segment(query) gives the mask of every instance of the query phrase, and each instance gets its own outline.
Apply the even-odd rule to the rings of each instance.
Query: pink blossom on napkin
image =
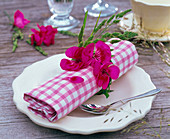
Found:
[[[84,82],[84,79],[81,77],[77,76],[73,76],[71,77],[66,77],[62,79],[67,80],[68,80],[72,83],[80,83]]]
[[[94,63],[94,67],[92,68],[94,68],[93,72],[96,79],[96,82],[99,87],[102,87],[102,89],[107,89],[108,86],[110,81],[110,78],[116,80],[119,76],[120,71],[118,67],[112,64],[114,63],[110,62],[106,63],[102,65],[101,65],[99,61],[97,61]]]
[[[96,44],[96,51],[94,55],[94,58],[100,62],[101,63],[105,63],[110,62],[111,58],[111,53],[110,48],[107,44],[102,41],[98,41]]]
[[[30,23],[30,21],[24,18],[24,15],[21,11],[17,10],[14,14],[14,24],[13,25],[18,27],[19,28],[23,29],[25,25],[28,25],[26,24]]]
[[[85,47],[87,48],[74,46],[67,49],[65,53],[67,57],[72,58],[72,60],[64,59],[61,60],[60,65],[63,70],[72,71],[77,71],[84,68],[88,67],[91,63],[93,55],[94,48],[94,44],[93,43],[88,45]]]

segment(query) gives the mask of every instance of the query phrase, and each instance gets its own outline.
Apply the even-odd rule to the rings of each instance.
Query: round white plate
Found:
[[[103,132],[116,131],[122,129],[131,123],[142,118],[150,111],[154,96],[152,96],[132,101],[119,108],[115,110],[110,110],[109,114],[103,115],[93,115],[82,111],[78,108],[72,112],[68,115],[57,121],[53,123],[51,123],[47,120],[35,115],[27,109],[28,103],[23,100],[24,93],[36,87],[62,71],[59,65],[61,59],[65,57],[64,53],[59,55],[55,55],[50,57],[46,59],[35,63],[31,65],[24,69],[23,73],[16,78],[12,84],[14,93],[13,100],[19,110],[27,115],[31,120],[37,124],[42,126],[61,130],[69,133],[84,134],[90,134],[98,132]],[[150,90],[155,89],[155,87],[151,80],[149,75],[142,69],[136,66],[133,67],[133,68],[120,78],[112,84],[111,88],[115,91],[111,93],[110,92],[110,96],[107,100],[104,95],[93,96],[93,97],[89,99],[86,103],[95,103],[105,105],[115,101],[121,99],[129,97],[143,93]]]
[[[133,21],[133,13],[129,13],[131,14],[128,14],[124,17],[122,18],[119,24],[120,28],[121,31],[126,32],[124,31],[129,31],[133,32],[138,33],[138,35],[142,38],[144,38],[148,40],[155,41],[169,42],[170,40],[170,34],[166,35],[159,36],[157,35],[148,35],[147,37],[143,35],[145,34],[141,33],[140,33],[139,29],[137,27],[137,23],[135,19]]]

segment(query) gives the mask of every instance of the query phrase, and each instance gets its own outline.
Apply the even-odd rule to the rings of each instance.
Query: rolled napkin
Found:
[[[37,88],[36,88],[31,91],[24,94],[24,100],[28,102],[29,104],[28,109],[34,113],[35,114],[47,119],[51,122],[55,121],[65,116],[91,97],[99,91],[101,90],[101,87],[97,87],[96,80],[93,74],[93,69],[90,65],[86,68],[78,71],[65,71],[57,75],[53,78],[44,83]],[[110,60],[114,63],[113,64],[119,67],[120,71],[119,77],[123,75],[124,74],[136,64],[138,60],[138,55],[134,45],[128,41],[120,41],[120,42],[112,44],[111,43],[107,43],[110,47],[110,48],[115,50],[111,54],[115,56]],[[66,78],[71,77],[78,77],[76,76],[82,77],[84,81],[80,83],[73,83],[69,80],[66,80]]]

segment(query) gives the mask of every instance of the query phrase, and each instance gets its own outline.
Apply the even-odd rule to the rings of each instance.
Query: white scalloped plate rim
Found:
[[[25,91],[25,88],[27,88],[26,91],[28,91],[35,87],[40,83],[54,76],[55,72],[51,74],[46,77],[46,71],[54,71],[58,69],[57,73],[62,71],[59,66],[60,60],[66,56],[63,54],[58,54],[60,55],[55,55],[40,61],[36,62],[24,69],[24,71],[14,80],[12,85],[14,93],[13,100],[18,110],[25,114],[35,123],[41,126],[56,129],[62,130],[62,131],[74,134],[82,134],[86,135],[95,133],[100,132],[108,132],[121,130],[131,123],[140,119],[144,117],[151,109],[152,103],[155,97],[156,96],[152,96],[138,100],[132,101],[133,107],[138,108],[143,112],[140,114],[136,114],[129,116],[129,118],[123,121],[123,120],[119,123],[115,123],[118,121],[108,122],[104,123],[105,120],[109,117],[109,118],[113,116],[113,114],[118,117],[125,116],[126,112],[117,113],[117,112],[106,115],[96,116],[86,115],[88,117],[76,116],[76,111],[69,115],[64,117],[56,122],[51,123],[47,120],[35,115],[27,109],[28,103],[23,100],[23,95]],[[149,75],[142,69],[138,66],[134,66],[134,67],[119,79],[112,85],[114,90],[115,90],[107,101],[107,103],[111,103],[111,102],[125,97],[125,95],[136,95],[140,93],[148,91],[156,88],[152,82]],[[106,99],[102,96],[94,96],[88,100],[88,103],[94,102],[94,103],[98,102],[100,105],[101,103],[105,104]],[[127,83],[130,81],[129,88],[124,88],[125,90],[121,86],[127,82]],[[129,93],[134,92],[131,94],[120,94],[124,91],[129,89],[130,87]],[[33,73],[35,73],[34,80],[29,82],[30,78]],[[137,78],[139,83],[137,87],[136,85],[137,81],[130,80],[131,78]],[[127,105],[125,105],[124,108],[129,110],[129,113],[133,113],[129,109]],[[42,77],[42,74],[45,74],[42,80],[38,79]],[[43,70],[37,72],[38,67]],[[38,83],[34,86],[36,79]],[[131,86],[133,81],[135,86]],[[50,67],[46,65],[52,64]],[[141,82],[145,86],[141,86]],[[42,69],[45,67],[47,69]],[[77,111],[81,113],[82,111]],[[57,68],[53,68],[57,66]],[[30,87],[28,87],[30,83]]]

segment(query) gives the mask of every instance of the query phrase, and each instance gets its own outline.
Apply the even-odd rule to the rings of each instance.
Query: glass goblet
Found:
[[[117,12],[118,8],[107,3],[103,0],[97,0],[97,2],[86,6],[84,9],[85,12],[88,11],[88,14],[91,16],[98,17],[101,11],[101,13],[100,17],[105,17],[113,14]]]
[[[50,18],[44,21],[44,25],[46,26],[48,25],[52,25],[54,27],[58,27],[56,28],[60,31],[61,30],[67,30],[71,29],[75,27],[79,24],[79,20],[78,20],[73,17],[69,15],[72,10],[74,2],[74,0],[47,0],[49,7],[50,10],[53,14]]]

